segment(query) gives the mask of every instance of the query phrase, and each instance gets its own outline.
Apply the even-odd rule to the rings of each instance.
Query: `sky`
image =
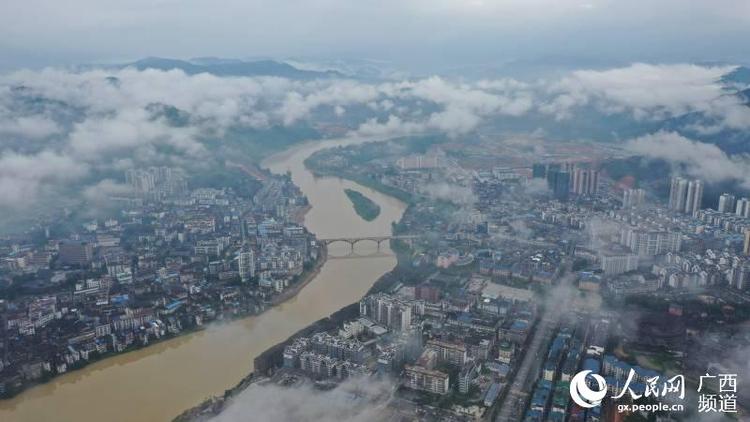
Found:
[[[737,64],[746,62],[750,48],[750,1],[741,0],[281,0],[65,0],[5,0],[0,3],[0,70],[63,64],[121,62],[149,56],[184,58],[208,56],[247,58],[257,57],[335,59],[346,58],[381,60],[419,72],[530,61],[584,67],[620,65],[635,62],[688,62],[719,61]]]

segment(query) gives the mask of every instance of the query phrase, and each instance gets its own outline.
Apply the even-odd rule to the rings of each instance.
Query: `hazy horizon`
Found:
[[[369,4],[332,0],[307,2],[229,1],[220,4],[195,1],[180,2],[167,0],[122,2],[78,0],[63,3],[46,0],[5,3],[0,9],[0,70],[79,64],[125,62],[151,56],[183,59],[208,56],[243,58],[263,57],[317,61],[348,59],[371,59],[418,74],[440,73],[457,68],[527,63],[568,68],[620,66],[634,62],[664,63],[687,62],[747,63],[750,33],[750,3],[736,0],[718,2],[669,0],[657,2],[639,0],[630,2],[550,0],[517,1],[455,0],[425,1],[386,1]]]

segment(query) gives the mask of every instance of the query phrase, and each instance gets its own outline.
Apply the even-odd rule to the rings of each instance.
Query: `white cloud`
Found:
[[[287,422],[325,422],[348,421],[362,422],[389,420],[384,407],[389,402],[393,385],[388,382],[369,379],[350,379],[330,391],[319,391],[307,386],[292,388],[284,388],[274,385],[262,386],[253,384],[236,397],[233,401],[213,422],[235,422],[251,420]]]
[[[194,139],[197,132],[194,128],[181,128],[169,127],[159,120],[151,120],[144,109],[126,109],[112,116],[99,119],[88,119],[81,123],[75,125],[70,135],[70,148],[73,155],[83,158],[97,160],[107,154],[128,153],[142,146],[169,145],[182,152],[196,155],[203,151],[203,147]]]
[[[46,150],[34,155],[25,155],[12,152],[5,152],[0,157],[0,209],[19,209],[34,202],[39,194],[48,186],[75,181],[86,175],[88,169],[86,165],[79,163],[67,156]]]
[[[545,195],[551,193],[546,179],[540,178],[533,178],[528,180],[528,183],[525,185],[524,190],[526,193],[533,196],[538,195]]]
[[[93,210],[98,210],[112,204],[110,202],[112,197],[117,197],[128,196],[133,193],[131,186],[109,179],[104,179],[91,186],[86,187],[83,191],[83,198],[93,206]],[[91,209],[89,206],[87,209]]]
[[[56,122],[43,116],[23,116],[15,118],[3,118],[0,115],[0,136],[6,136],[17,137],[34,140],[39,139],[43,139],[60,133],[62,130]]]
[[[288,94],[279,112],[283,117],[284,124],[288,125],[306,117],[315,109],[324,105],[337,107],[341,107],[356,104],[365,104],[378,98],[380,94],[378,87],[349,80],[342,80],[327,84],[320,82],[307,84],[304,89],[313,91],[306,94],[295,91]]]
[[[709,67],[687,64],[657,65],[638,63],[627,67],[600,71],[588,70],[575,71],[570,75],[550,84],[547,88],[552,97],[539,108],[542,112],[553,115],[560,120],[574,117],[578,108],[591,105],[605,114],[629,113],[637,120],[659,121],[692,113],[699,113],[705,118],[716,120],[715,124],[725,128],[738,129],[750,129],[750,109],[742,104],[736,97],[727,93],[719,79],[735,68],[730,66]]]
[[[476,196],[470,187],[469,187],[443,182],[428,184],[422,187],[422,192],[435,199],[447,201],[463,207],[468,208],[475,204],[477,200]]]
[[[370,135],[375,134],[383,135],[388,134],[436,131],[454,135],[467,133],[477,128],[484,120],[503,115],[512,116],[520,116],[533,110],[533,95],[526,84],[508,79],[495,82],[486,80],[471,84],[452,82],[436,76],[425,79],[379,85],[377,89],[382,97],[387,97],[379,103],[371,103],[370,108],[377,109],[391,110],[396,103],[402,104],[383,123],[370,118],[358,128],[357,133]],[[437,109],[425,113],[425,108]]]
[[[581,108],[590,105],[604,113],[624,113],[652,122],[693,112],[703,116],[684,128],[698,134],[714,134],[727,128],[750,129],[750,109],[725,91],[718,79],[733,67],[706,67],[691,65],[658,65],[636,64],[623,68],[600,71],[576,71],[556,81],[521,82],[513,79],[487,79],[471,82],[435,77],[410,80],[379,82],[336,79],[301,81],[270,77],[219,77],[208,74],[188,75],[180,71],[139,70],[134,69],[70,71],[61,69],[25,70],[0,77],[0,142],[7,140],[6,153],[43,161],[51,154],[92,172],[110,168],[122,169],[145,164],[198,165],[204,163],[212,142],[219,141],[227,130],[238,125],[261,130],[276,125],[315,124],[320,116],[353,129],[353,134],[369,136],[400,136],[419,133],[443,133],[454,136],[467,134],[500,117],[511,118],[540,112],[562,118],[574,118]],[[41,178],[23,179],[25,188],[15,188],[9,181],[23,178],[4,175],[4,191],[14,193],[7,198],[31,198],[40,191],[71,181],[67,179]],[[18,102],[20,97],[34,98],[34,108]],[[23,94],[9,94],[22,85]]]
[[[367,137],[386,137],[422,133],[428,130],[424,124],[405,121],[399,117],[394,115],[389,115],[385,122],[379,122],[374,118],[370,118],[358,127],[354,134]]]
[[[750,188],[750,155],[729,155],[715,145],[692,140],[673,132],[658,132],[630,140],[624,146],[634,153],[648,157],[667,161],[674,164],[684,165],[688,173],[692,176],[710,182],[717,182],[733,180],[739,180],[745,188]]]

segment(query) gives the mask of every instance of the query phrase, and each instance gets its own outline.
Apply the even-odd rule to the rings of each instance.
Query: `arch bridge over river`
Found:
[[[393,235],[391,236],[373,236],[351,237],[319,238],[318,240],[326,245],[328,245],[339,242],[348,243],[353,251],[355,244],[367,241],[375,242],[377,245],[377,250],[380,251],[381,243],[390,240],[403,240],[410,244],[414,240],[419,237],[415,235]]]

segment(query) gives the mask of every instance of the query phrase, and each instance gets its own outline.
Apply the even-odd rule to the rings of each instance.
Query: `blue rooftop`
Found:
[[[184,303],[182,300],[177,300],[166,305],[165,308],[170,311],[176,309]]]
[[[529,324],[527,321],[521,320],[515,320],[511,326],[511,330],[518,331],[525,330],[528,328]]]
[[[598,359],[588,358],[586,359],[585,359],[582,366],[584,370],[589,370],[593,372],[598,374],[601,368],[601,364]]]

